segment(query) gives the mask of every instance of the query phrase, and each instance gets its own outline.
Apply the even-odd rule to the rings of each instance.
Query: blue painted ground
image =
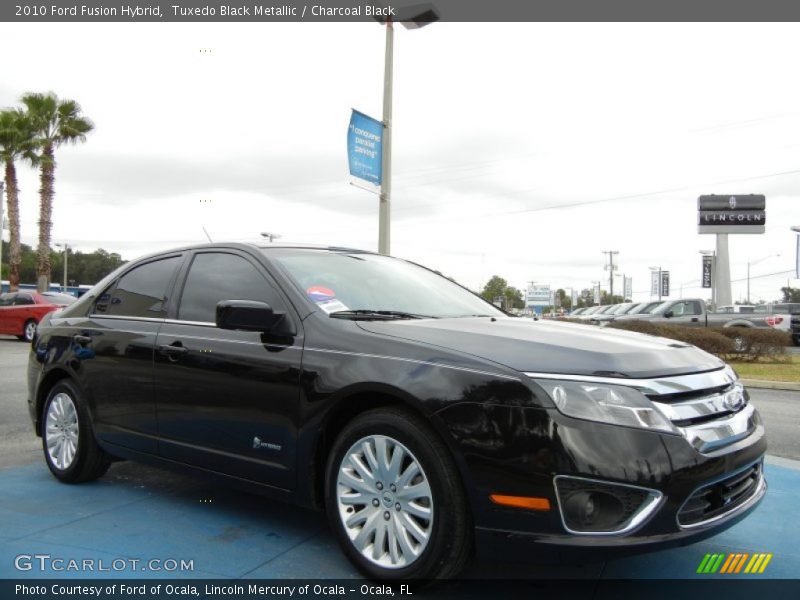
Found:
[[[213,578],[357,578],[358,574],[344,558],[328,530],[323,515],[208,483],[204,481],[130,463],[118,463],[98,482],[73,486],[57,483],[43,463],[0,471],[0,578],[170,577]],[[800,491],[800,463],[783,461],[782,466],[768,463],[766,470],[770,490],[755,513],[734,527],[713,538],[691,546],[584,565],[547,566],[476,563],[467,568],[466,576],[482,578],[524,577],[559,578],[628,579],[710,577],[694,573],[705,553],[770,552],[774,555],[762,578],[797,578],[800,573],[800,519],[796,508]],[[94,559],[110,566],[115,559],[193,559],[193,572],[157,571],[130,569],[100,573],[30,569],[22,572],[15,568],[15,556],[41,554],[62,559]]]

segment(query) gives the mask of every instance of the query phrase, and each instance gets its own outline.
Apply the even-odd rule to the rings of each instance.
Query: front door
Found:
[[[223,300],[259,300],[267,303],[276,311],[288,312],[288,304],[262,266],[249,255],[232,251],[199,251],[194,256],[185,279],[175,319],[167,320],[158,334],[155,358],[156,398],[159,420],[160,454],[166,458],[286,489],[293,489],[299,400],[299,388],[302,353],[302,336],[277,338],[257,332],[222,330],[215,326],[216,304]],[[299,332],[301,323],[292,312],[288,314]]]

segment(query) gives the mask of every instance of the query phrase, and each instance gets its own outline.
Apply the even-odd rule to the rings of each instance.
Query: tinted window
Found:
[[[166,293],[179,262],[179,257],[172,257],[166,259],[158,260],[136,267],[129,271],[121,278],[113,289],[106,290],[99,298],[96,304],[96,312],[113,315],[158,318],[164,318],[166,314],[165,305],[167,300]]]
[[[239,256],[225,253],[200,253],[194,258],[182,293],[178,317],[182,320],[214,323],[216,319],[216,304],[223,300],[255,300],[268,303],[274,310],[282,310],[283,303],[279,300],[275,291],[251,262]]]
[[[13,302],[13,306],[30,305],[36,304],[30,295],[26,294],[18,294]]]
[[[15,293],[9,293],[0,295],[0,306],[11,306],[16,295]]]

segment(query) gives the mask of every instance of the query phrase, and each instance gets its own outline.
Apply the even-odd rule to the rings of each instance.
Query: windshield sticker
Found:
[[[328,288],[320,286],[313,286],[306,289],[308,297],[327,313],[330,314],[334,312],[348,310],[348,307],[340,301],[336,299],[334,291]]]

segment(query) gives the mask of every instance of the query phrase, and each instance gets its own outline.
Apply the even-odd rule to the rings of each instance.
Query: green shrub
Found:
[[[727,361],[756,361],[760,359],[768,359],[778,362],[787,358],[786,347],[791,345],[791,335],[787,332],[778,331],[773,329],[761,329],[741,327],[717,327],[713,328],[691,327],[633,320],[612,322],[610,327],[643,333],[675,340],[694,345]]]

